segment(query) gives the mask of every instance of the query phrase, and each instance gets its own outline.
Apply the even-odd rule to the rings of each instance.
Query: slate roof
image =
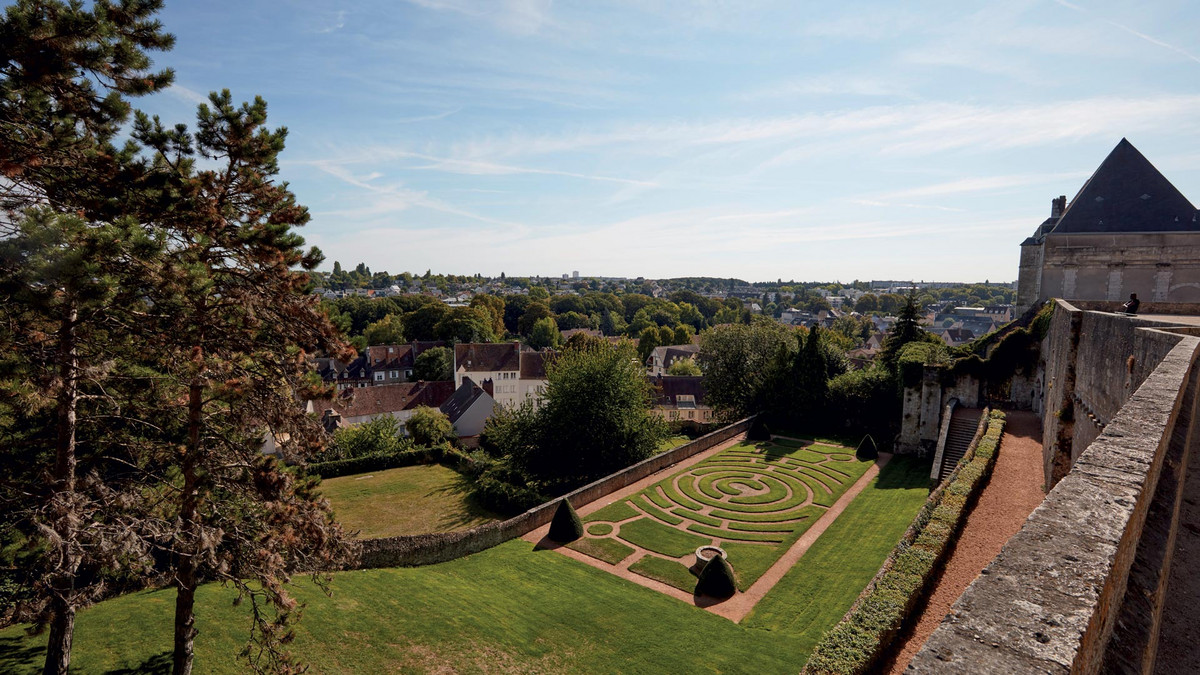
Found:
[[[461,386],[440,406],[440,410],[445,413],[453,424],[481,397],[488,394],[468,377],[464,377]]]
[[[521,348],[519,343],[461,343],[455,345],[455,369],[469,372],[520,371]]]
[[[682,395],[694,397],[694,406],[686,403],[683,407],[690,408],[704,406],[705,389],[702,376],[674,376],[665,375],[650,378],[655,390],[655,404],[659,407],[678,407],[678,397]]]
[[[346,389],[333,399],[318,399],[311,401],[313,413],[323,414],[325,410],[333,409],[345,418],[390,413],[414,409],[419,406],[440,407],[454,392],[453,381],[436,381],[380,385],[371,387]]]
[[[520,359],[520,379],[525,380],[543,380],[547,379],[546,368],[546,363],[547,357],[552,355],[556,352],[522,352]]]
[[[1123,138],[1079,191],[1049,234],[1200,231],[1200,219],[1194,206],[1127,140]]]

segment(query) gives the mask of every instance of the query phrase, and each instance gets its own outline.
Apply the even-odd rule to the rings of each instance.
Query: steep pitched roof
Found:
[[[650,379],[655,390],[655,404],[660,407],[680,407],[679,395],[693,398],[685,401],[682,407],[692,408],[704,405],[705,390],[702,376],[658,376]]]
[[[546,368],[546,358],[555,352],[522,352],[520,359],[520,378],[531,380],[543,380],[547,379]]]
[[[452,423],[457,422],[466,411],[470,409],[479,398],[489,395],[468,377],[464,377],[461,386],[440,406],[440,410],[446,415]]]
[[[1200,231],[1196,208],[1126,139],[1122,139],[1083,186],[1048,235],[1079,233],[1109,233],[1187,231]]]
[[[346,417],[371,416],[414,409],[419,406],[440,407],[454,392],[453,381],[438,381],[436,382],[420,382],[347,389],[333,399],[319,399],[311,401],[313,411],[319,414],[331,409]]]
[[[469,372],[516,371],[520,369],[520,343],[461,343],[455,345],[455,369]]]

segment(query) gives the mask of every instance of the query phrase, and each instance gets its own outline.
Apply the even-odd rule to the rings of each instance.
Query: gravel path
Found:
[[[902,673],[966,588],[999,552],[1008,539],[1020,529],[1028,516],[1045,497],[1042,488],[1042,431],[1040,418],[1032,412],[1014,411],[1007,413],[1007,422],[996,465],[992,476],[967,520],[964,530],[915,628],[899,638],[904,641],[904,646],[887,672]]]

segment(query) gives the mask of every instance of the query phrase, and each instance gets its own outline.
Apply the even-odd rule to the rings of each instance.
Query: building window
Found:
[[[399,371],[392,370],[389,375],[391,379],[395,379],[399,378]]]
[[[413,370],[406,370],[405,373],[405,377],[407,378],[411,378],[413,374]]]
[[[374,379],[376,382],[380,382],[384,381],[385,377],[385,375],[382,371],[374,374]]]

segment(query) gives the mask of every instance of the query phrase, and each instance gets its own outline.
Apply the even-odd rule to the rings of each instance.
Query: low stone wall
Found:
[[[361,555],[356,567],[362,569],[383,567],[416,566],[444,562],[481,551],[525,534],[551,521],[561,496],[505,521],[490,523],[465,531],[369,539],[361,541]],[[753,418],[747,418],[707,434],[691,442],[655,456],[564,495],[574,507],[578,508],[744,433],[748,430]]]
[[[1192,422],[1196,412],[1196,360],[1200,339],[1182,336],[1119,410],[997,557],[970,586],[909,666],[910,673],[1047,673],[1146,672],[1152,663],[1170,563],[1170,547],[1177,521],[1183,458],[1200,440]],[[1076,334],[1079,360],[1075,367],[1116,370],[1106,381],[1099,372],[1090,386],[1121,381],[1130,373],[1122,361],[1099,362],[1100,354],[1084,359],[1086,341],[1100,338]],[[1055,315],[1058,330],[1080,325],[1084,317]],[[1070,335],[1052,335],[1060,346],[1071,344]],[[1106,323],[1096,325],[1116,331],[1120,327]]]

